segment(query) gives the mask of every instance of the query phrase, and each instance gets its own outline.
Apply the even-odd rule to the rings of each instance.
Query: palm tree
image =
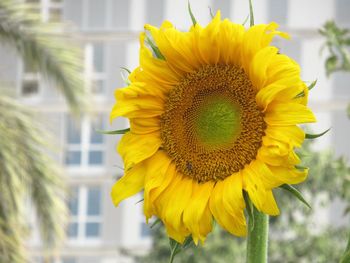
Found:
[[[0,262],[9,263],[27,262],[25,255],[24,243],[28,235],[28,225],[26,211],[29,203],[35,208],[43,243],[49,247],[57,245],[64,232],[63,224],[66,216],[65,193],[65,185],[58,166],[49,155],[46,132],[36,120],[34,113],[29,110],[27,106],[21,104],[13,98],[2,93],[0,97]],[[44,76],[50,79],[64,96],[72,112],[78,113],[84,104],[85,97],[82,73],[82,62],[79,49],[67,44],[67,40],[61,28],[56,25],[41,22],[40,18],[32,12],[33,7],[16,0],[0,0],[0,43],[13,48],[22,59],[24,64],[31,65]]]

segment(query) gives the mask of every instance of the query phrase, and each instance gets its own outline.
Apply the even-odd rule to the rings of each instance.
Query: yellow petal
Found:
[[[156,132],[160,130],[160,118],[158,117],[152,117],[150,118],[136,118],[130,119],[130,131],[135,134],[145,134],[152,133]]]
[[[266,82],[269,78],[268,74],[267,76],[267,71],[271,60],[272,60],[277,56],[278,50],[276,47],[269,46],[262,49],[255,54],[251,63],[249,71],[249,76],[252,83],[254,87],[258,90],[262,89],[265,85]]]
[[[280,180],[282,184],[297,184],[303,182],[306,178],[308,173],[308,169],[303,170],[303,171],[296,169],[293,167],[290,168],[278,166],[269,166],[270,172],[271,170],[272,175],[276,180]]]
[[[266,214],[273,216],[279,215],[280,212],[272,192],[273,191],[269,190],[267,191],[266,192],[266,198],[265,203],[264,203],[261,211],[265,213]]]
[[[160,89],[148,89],[143,85],[137,83],[125,88],[115,90],[116,103],[112,110],[110,117],[111,120],[121,116],[129,118],[145,118],[159,116],[164,112],[164,102],[165,96]]]
[[[245,70],[249,73],[249,66],[255,54],[260,50],[270,44],[274,36],[278,35],[285,38],[289,38],[288,34],[281,32],[275,30],[279,27],[277,23],[272,22],[272,23],[266,25],[262,24],[253,26],[248,29],[245,33],[243,38],[242,49],[242,63]]]
[[[144,174],[145,168],[144,163],[140,163],[129,170],[127,170],[123,177],[116,182],[113,187],[111,193],[112,200],[115,206],[118,206],[121,201],[141,191],[144,186],[145,172]]]
[[[279,178],[277,174],[273,174],[269,168],[270,167],[260,160],[254,160],[251,164],[250,166],[252,170],[255,175],[263,185],[264,189],[269,190],[278,187],[283,184],[285,183]]]
[[[160,85],[161,88],[165,91],[170,89],[170,88],[178,83],[180,76],[170,68],[168,62],[164,60],[153,57],[152,53],[145,45],[145,33],[140,33],[140,69],[143,70],[134,72],[140,74],[136,74],[135,78],[140,81],[146,82],[150,81]]]
[[[281,156],[285,156],[289,154],[289,152],[293,150],[293,149],[289,144],[273,138],[266,136],[264,136],[263,139],[263,145],[270,148],[270,151],[277,155]]]
[[[257,159],[262,161],[267,164],[274,166],[292,167],[300,163],[300,159],[295,153],[292,149],[287,155],[280,155],[279,150],[276,146],[264,146],[264,145],[259,148],[257,156]]]
[[[249,197],[257,209],[262,212],[271,215],[278,215],[279,211],[272,192],[269,188],[273,188],[276,182],[272,177],[271,179],[271,173],[267,166],[256,159],[243,170],[243,184],[245,189],[248,193]],[[270,187],[266,190],[266,185]]]
[[[149,217],[148,215],[154,214],[158,216],[160,218],[163,210],[162,207],[163,204],[161,202],[159,208],[158,205],[159,202],[156,203],[157,198],[159,197],[162,192],[166,190],[173,181],[176,176],[176,168],[175,164],[171,163],[170,164],[163,178],[157,178],[157,181],[153,181],[153,184],[149,183],[146,179],[145,187],[145,191],[147,187],[147,200],[148,198],[147,205],[148,203],[151,205],[146,206],[144,211],[146,216]]]
[[[296,126],[269,126],[265,129],[265,133],[268,137],[283,141],[289,144],[294,147],[300,147],[305,138],[305,134],[303,130],[300,127]]]
[[[166,227],[168,232],[175,240],[179,236],[172,236],[172,230],[178,233],[182,233],[181,236],[183,238],[190,234],[183,222],[182,217],[183,212],[190,200],[192,192],[192,180],[177,173],[169,185],[159,196],[156,201],[156,205],[159,212],[159,215]]]
[[[304,105],[293,103],[271,103],[268,108],[264,118],[265,122],[269,125],[277,126],[294,125],[304,123],[308,123],[317,121],[315,117],[311,110]]]
[[[181,32],[176,29],[171,25],[167,23],[167,26],[163,26],[159,29],[150,25],[146,25],[144,29],[149,30],[157,46],[164,57],[168,65],[173,71],[180,75],[184,73],[192,72],[195,69],[200,67],[200,63],[193,54],[194,54],[193,43],[193,34],[186,32]]]
[[[245,236],[247,231],[246,226],[246,222],[244,216],[243,210],[239,211],[238,209],[235,213],[230,213],[226,208],[224,204],[223,196],[225,185],[225,180],[223,181],[219,181],[216,183],[209,201],[209,207],[216,221],[225,229],[232,234],[239,236]],[[231,186],[238,190],[238,186]],[[242,191],[242,188],[239,190]]]
[[[189,232],[185,229],[174,229],[171,225],[164,223],[165,228],[168,236],[175,240],[176,241],[181,244],[185,241],[185,239],[189,234]]]
[[[146,166],[145,171],[145,176],[144,199],[144,211],[147,221],[151,216],[156,214],[156,210],[154,207],[154,200],[158,197],[160,193],[154,194],[155,191],[161,187],[165,188],[164,185],[164,181],[168,181],[166,187],[169,183],[169,179],[173,178],[176,169],[168,169],[171,164],[171,160],[167,154],[163,151],[157,151],[153,156],[146,161],[145,166]]]
[[[261,212],[266,199],[266,190],[261,178],[257,172],[255,168],[255,163],[257,163],[253,161],[242,170],[243,181],[243,185],[244,189],[248,192],[249,197],[255,206]]]
[[[211,22],[205,28],[201,28],[198,24],[193,28],[193,32],[195,35],[195,42],[194,40],[195,48],[195,54],[203,64],[216,64],[219,62],[220,54],[219,31],[220,33],[221,15],[219,10]]]
[[[218,36],[218,41],[220,52],[220,63],[233,65],[240,66],[241,62],[240,58],[241,54],[241,47],[244,33],[244,29],[243,25],[239,24],[235,24],[226,19],[221,23],[221,27]]]
[[[211,226],[212,217],[209,211],[208,206],[209,198],[211,194],[212,190],[214,186],[214,182],[210,181],[205,183],[200,184],[196,182],[193,182],[192,187],[192,195],[190,200],[187,206],[184,211],[183,216],[183,221],[187,228],[189,229],[196,244],[197,244],[199,239],[204,242],[205,238],[210,231],[211,233],[212,224]]]
[[[162,143],[159,133],[152,133],[141,135],[134,134],[129,132],[122,136],[117,148],[118,152],[123,159],[125,168],[125,171],[129,169],[134,165],[148,158],[157,152]]]

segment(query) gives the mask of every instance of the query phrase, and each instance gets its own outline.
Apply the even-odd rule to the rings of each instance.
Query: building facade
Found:
[[[122,163],[115,149],[119,136],[109,136],[96,133],[96,129],[122,129],[128,127],[127,121],[121,119],[109,124],[109,114],[114,103],[114,89],[124,86],[120,71],[121,66],[132,69],[138,65],[138,35],[146,22],[159,26],[164,19],[170,20],[180,29],[186,30],[192,24],[187,11],[187,0],[176,1],[172,0],[27,0],[38,4],[43,21],[62,21],[68,23],[67,34],[79,43],[84,50],[85,59],[84,76],[92,84],[87,86],[93,96],[91,112],[84,114],[79,118],[73,118],[69,113],[67,106],[52,85],[26,67],[8,47],[1,47],[1,54],[5,67],[0,70],[0,78],[16,88],[15,93],[20,101],[39,110],[49,130],[55,134],[60,151],[56,161],[63,165],[71,191],[69,203],[70,215],[66,241],[53,263],[124,263],[133,262],[129,253],[142,253],[147,251],[151,244],[149,230],[142,215],[142,203],[137,203],[142,197],[137,195],[125,201],[117,209],[113,206],[110,197],[110,190],[113,184],[123,173]],[[346,139],[350,129],[350,122],[346,115],[346,108],[350,98],[350,73],[336,73],[330,79],[325,76],[324,62],[325,54],[320,56],[319,51],[324,39],[318,34],[318,30],[327,20],[336,19],[340,26],[350,28],[350,1],[344,0],[258,0],[254,2],[255,19],[256,23],[278,22],[283,30],[291,34],[292,40],[276,40],[275,44],[280,48],[281,52],[289,55],[301,65],[303,79],[310,82],[317,79],[317,87],[310,93],[310,103],[317,116],[319,122],[311,127],[316,133],[332,127],[331,133],[318,141],[315,147],[322,148],[333,147],[337,154],[350,157],[350,140]],[[242,23],[248,14],[248,0],[191,0],[192,9],[198,21],[203,24],[210,21],[208,5],[214,11],[221,8],[222,17],[226,17],[237,23]],[[29,243],[33,262],[41,262],[43,253],[38,235],[35,230],[33,236]],[[332,221],[331,210],[324,220]]]

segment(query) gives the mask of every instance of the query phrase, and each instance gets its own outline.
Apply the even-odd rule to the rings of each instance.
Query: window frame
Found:
[[[88,92],[92,94],[95,97],[93,98],[98,100],[105,99],[107,94],[106,84],[107,80],[106,57],[106,44],[103,42],[91,42],[86,44],[84,49],[85,61],[85,73],[84,71],[85,79],[86,83],[85,86]],[[103,67],[104,65],[103,71],[99,72],[94,70],[94,55],[95,53],[94,48],[94,44],[101,44],[103,48]],[[105,82],[103,87],[102,92],[93,92],[93,86],[95,81],[101,81]]]
[[[77,188],[77,198],[78,206],[77,215],[69,215],[69,224],[73,223],[77,223],[77,237],[69,237],[67,232],[67,242],[69,245],[82,246],[88,245],[89,246],[93,246],[101,244],[103,237],[102,238],[103,230],[103,199],[102,195],[103,191],[101,185],[71,185],[72,190]],[[100,193],[100,211],[99,215],[88,215],[88,196],[89,190],[94,188],[99,189]],[[86,232],[86,223],[98,223],[100,228],[99,229],[99,235],[96,237],[87,237]]]
[[[103,139],[101,143],[91,143],[91,132],[93,128],[93,116],[84,115],[79,121],[80,127],[80,143],[70,143],[68,140],[68,132],[69,118],[73,118],[70,115],[66,114],[65,119],[65,141],[66,145],[64,154],[63,163],[69,172],[75,175],[80,175],[89,176],[94,175],[102,172],[106,169],[105,165],[106,161],[106,140],[102,137]],[[67,163],[67,154],[71,151],[78,151],[81,155],[79,164],[76,165]],[[102,154],[102,160],[101,164],[90,164],[89,159],[89,154],[93,151],[100,151]],[[97,116],[101,116],[102,120],[102,126],[104,126],[105,121],[102,115],[98,114]]]

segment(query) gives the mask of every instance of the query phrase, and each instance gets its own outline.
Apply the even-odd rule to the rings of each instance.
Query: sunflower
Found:
[[[206,27],[201,27],[198,23],[192,26],[188,32],[180,32],[167,20],[158,28],[145,24],[145,31],[140,36],[140,65],[129,75],[130,85],[115,92],[116,102],[111,113],[111,119],[122,116],[130,120],[130,131],[124,134],[118,146],[118,151],[124,160],[125,174],[112,188],[112,200],[116,206],[124,199],[144,189],[144,213],[147,220],[154,215],[162,220],[170,237],[181,243],[190,234],[196,243],[203,241],[211,230],[214,220],[229,232],[237,236],[245,236],[247,231],[244,211],[245,207],[244,190],[258,210],[270,215],[279,215],[279,210],[271,190],[284,184],[294,184],[302,182],[307,177],[307,169],[296,168],[300,161],[293,149],[302,145],[306,133],[296,125],[315,121],[314,114],[306,107],[308,92],[307,87],[300,77],[300,69],[297,63],[270,44],[274,36],[289,37],[286,33],[277,31],[277,23],[255,25],[246,30],[242,25],[233,23],[229,19],[221,20],[219,11]]]

